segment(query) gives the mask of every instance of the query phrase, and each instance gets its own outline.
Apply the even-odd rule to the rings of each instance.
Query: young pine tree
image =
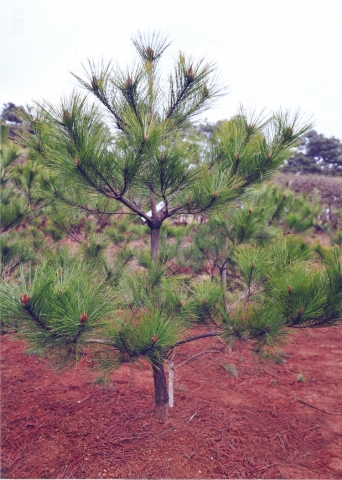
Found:
[[[35,218],[41,213],[41,200],[35,197],[33,193],[39,180],[40,172],[40,165],[32,158],[27,158],[27,154],[20,148],[11,141],[1,143],[0,156],[0,276],[5,277],[13,274],[14,271],[20,264],[34,259],[35,254],[28,244],[27,235],[20,230],[20,226],[26,222]]]
[[[219,320],[212,322],[211,306],[220,301],[220,289],[209,286],[210,292],[193,289],[194,300],[185,302],[188,290],[182,288],[177,278],[168,278],[159,262],[160,230],[165,219],[182,214],[189,215],[221,209],[252,185],[262,181],[289,157],[298,137],[307,130],[308,126],[299,126],[299,117],[281,113],[264,120],[240,115],[215,138],[210,148],[190,141],[185,128],[193,117],[208,108],[222,93],[215,79],[213,65],[180,53],[169,76],[163,75],[160,61],[168,45],[158,34],[145,38],[141,36],[133,40],[140,61],[130,69],[122,70],[109,64],[97,67],[91,62],[85,79],[76,77],[81,85],[96,98],[96,104],[91,104],[87,96],[74,94],[58,106],[46,104],[37,106],[35,116],[25,117],[35,134],[24,134],[24,143],[42,157],[48,172],[44,184],[45,195],[56,202],[96,214],[113,214],[123,207],[127,213],[141,217],[150,230],[152,265],[143,273],[136,272],[122,278],[116,292],[107,281],[99,281],[93,268],[75,264],[46,263],[28,279],[23,272],[20,284],[3,285],[4,315],[7,320],[15,319],[23,333],[33,345],[55,360],[57,365],[62,366],[74,361],[83,349],[90,346],[101,368],[108,369],[143,358],[151,364],[154,381],[157,419],[166,420],[168,397],[165,380],[164,363],[171,349],[182,343],[213,335],[235,335],[235,328],[221,308],[215,310]],[[219,330],[196,336],[186,336],[186,331],[203,316],[207,316],[206,325]]]

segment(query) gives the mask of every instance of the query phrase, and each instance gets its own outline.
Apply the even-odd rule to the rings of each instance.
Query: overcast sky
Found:
[[[152,30],[160,31],[174,41],[169,49],[171,66],[173,55],[180,50],[216,62],[222,82],[228,86],[228,93],[215,108],[203,115],[210,121],[229,118],[235,114],[240,104],[248,108],[271,111],[280,108],[300,109],[305,114],[313,117],[317,132],[342,138],[342,0],[83,0],[0,0],[0,107],[4,103],[27,104],[45,99],[57,102],[61,96],[73,90],[75,82],[70,72],[81,73],[80,65],[90,59],[115,59],[124,67],[133,61],[136,55],[130,39],[138,30],[146,33]]]

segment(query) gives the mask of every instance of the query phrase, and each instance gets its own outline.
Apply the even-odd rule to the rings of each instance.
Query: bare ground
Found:
[[[175,405],[166,424],[158,424],[153,417],[153,380],[148,366],[132,370],[125,366],[111,375],[111,385],[106,387],[93,384],[97,374],[89,368],[90,358],[86,356],[75,370],[57,375],[38,358],[23,353],[27,345],[21,341],[12,342],[13,336],[2,337],[2,478],[287,478],[336,479],[342,477],[342,326],[296,331],[283,348],[278,363],[261,362],[250,355],[243,345],[236,346],[231,354],[217,339],[205,339],[181,346],[173,357],[176,366],[200,352],[206,352],[176,369],[175,388]],[[228,370],[239,375],[237,379]]]

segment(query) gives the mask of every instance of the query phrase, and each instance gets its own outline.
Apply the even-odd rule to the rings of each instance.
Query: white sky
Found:
[[[247,108],[271,111],[280,107],[300,110],[313,118],[317,132],[342,139],[342,0],[103,0],[0,0],[0,105],[11,101],[18,105],[44,99],[56,101],[74,88],[75,82],[70,72],[81,72],[80,65],[90,59],[116,60],[124,67],[135,59],[135,51],[130,39],[138,30],[146,32],[157,29],[174,41],[169,49],[171,65],[172,55],[180,50],[216,62],[221,79],[228,88],[229,94],[218,102],[217,107],[202,116],[214,121],[233,116],[241,103]]]

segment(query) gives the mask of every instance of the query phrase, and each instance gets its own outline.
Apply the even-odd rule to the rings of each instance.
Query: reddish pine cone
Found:
[[[83,312],[80,316],[80,322],[83,324],[87,322],[88,318],[88,316],[86,312]]]
[[[156,334],[155,333],[152,337],[152,341],[154,345],[157,341],[158,339],[158,338]]]
[[[26,293],[20,298],[20,302],[25,306],[27,306],[31,298],[31,297],[26,294]]]

